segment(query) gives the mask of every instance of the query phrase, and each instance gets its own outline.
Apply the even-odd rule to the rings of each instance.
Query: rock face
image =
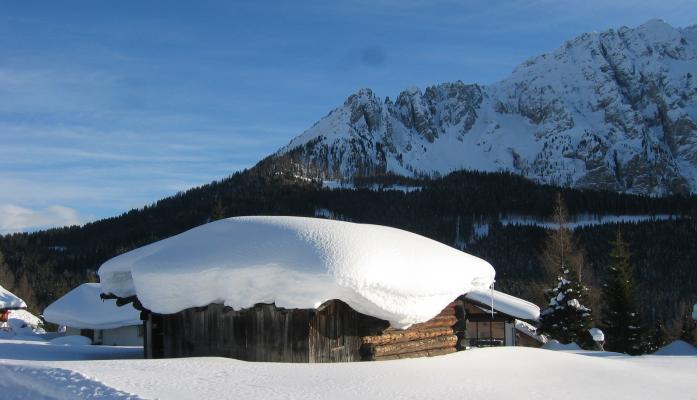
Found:
[[[674,28],[660,20],[652,20],[638,27],[585,34],[567,42],[554,52],[536,57],[518,66],[507,79],[488,86],[458,82],[441,84],[424,90],[410,89],[402,92],[394,102],[387,98],[383,101],[369,89],[360,90],[276,154],[293,154],[301,169],[314,177],[344,179],[388,172],[410,176],[436,176],[461,169],[514,172],[543,183],[654,195],[697,191],[697,27]]]

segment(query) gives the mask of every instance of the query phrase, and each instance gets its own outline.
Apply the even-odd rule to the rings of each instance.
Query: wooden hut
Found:
[[[535,328],[527,322],[536,322],[539,317],[540,309],[534,304],[496,290],[475,290],[461,296],[465,306],[467,347],[517,346],[538,347],[542,344],[540,337],[536,335]]]
[[[284,309],[271,304],[257,304],[251,308],[236,310],[214,303],[205,307],[189,308],[173,314],[152,313],[140,305],[145,327],[145,358],[160,358],[206,356],[220,356],[252,361],[287,362],[334,362],[383,360],[442,355],[472,347],[507,346],[520,346],[538,347],[541,343],[532,326],[522,324],[521,318],[536,320],[540,310],[529,302],[494,291],[495,298],[507,297],[507,303],[494,303],[493,314],[490,306],[462,295],[449,304],[437,315],[430,320],[402,329],[390,327],[390,322],[357,312],[340,300],[329,301],[316,309]],[[512,311],[510,305],[513,300],[529,311]]]
[[[118,304],[132,303],[141,313],[145,328],[144,348],[146,358],[202,356],[221,356],[253,361],[296,362],[334,362],[393,359],[447,354],[472,346],[468,334],[469,316],[476,323],[484,323],[476,308],[468,309],[475,301],[462,294],[486,289],[493,280],[493,268],[486,262],[429,239],[392,228],[299,217],[243,217],[217,221],[122,255],[105,263],[99,271],[104,298],[116,298]]]

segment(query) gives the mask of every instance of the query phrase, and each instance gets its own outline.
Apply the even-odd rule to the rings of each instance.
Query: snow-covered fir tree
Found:
[[[568,218],[566,208],[560,196],[558,196],[553,216],[557,228],[550,231],[545,243],[545,248],[540,258],[544,268],[551,274],[553,266],[557,268],[554,287],[547,292],[548,307],[541,312],[539,331],[563,343],[577,343],[583,347],[589,347],[593,346],[592,338],[588,332],[592,325],[591,309],[587,305],[587,289],[580,281],[580,273],[583,267],[583,254],[574,240],[572,232],[567,227]]]
[[[611,351],[635,355],[643,353],[641,321],[637,310],[633,276],[633,269],[630,263],[630,256],[627,243],[623,239],[620,231],[618,231],[615,240],[611,242],[612,246],[606,281],[603,285],[602,298],[601,322],[606,336],[605,348]]]

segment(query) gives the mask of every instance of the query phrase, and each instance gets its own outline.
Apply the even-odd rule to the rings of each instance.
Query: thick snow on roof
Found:
[[[495,271],[487,262],[430,239],[398,229],[382,226],[312,218],[255,216],[230,218],[210,223],[113,258],[101,266],[99,273],[103,292],[123,297],[137,295],[143,306],[157,313],[175,313],[183,309],[217,303],[223,303],[236,309],[246,308],[258,303],[273,303],[284,308],[314,308],[331,299],[340,299],[359,312],[387,320],[395,327],[401,328],[430,319],[461,294],[477,288],[484,289],[493,282]]]
[[[540,313],[539,307],[532,303],[499,291],[493,290],[493,309],[516,318],[527,320],[538,320]],[[466,298],[488,306],[492,305],[492,290],[485,290],[479,289],[465,293]]]
[[[522,333],[544,344],[548,342],[548,337],[542,334],[538,334],[536,327],[527,322],[523,320],[515,319],[515,327],[517,331]]]
[[[26,308],[26,303],[22,299],[18,297],[8,290],[1,286],[0,287],[0,309],[17,308]]]
[[[118,307],[114,299],[104,300],[100,299],[101,288],[99,283],[85,283],[75,288],[51,304],[45,309],[43,314],[46,321],[61,325],[82,329],[108,329],[141,324],[140,313],[130,305]]]

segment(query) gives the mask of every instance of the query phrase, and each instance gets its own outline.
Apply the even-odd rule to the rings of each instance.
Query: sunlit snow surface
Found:
[[[382,226],[312,218],[255,216],[231,218],[213,222],[124,254],[108,261],[98,270],[103,292],[125,297],[136,294],[145,307],[157,313],[174,313],[183,309],[217,303],[223,303],[236,309],[251,307],[257,303],[275,303],[278,307],[295,308],[314,308],[331,299],[340,299],[359,312],[389,321],[395,327],[401,328],[431,319],[458,296],[471,290],[487,288],[493,281],[495,272],[489,263],[438,242],[403,230]]]
[[[491,400],[561,398],[568,400],[607,399],[694,399],[694,378],[697,374],[697,356],[647,356],[633,357],[607,352],[568,352],[516,347],[506,347],[469,350],[445,356],[390,361],[326,364],[255,363],[223,358],[189,358],[153,360],[109,358],[133,358],[142,355],[142,349],[105,346],[52,346],[39,343],[0,340],[0,396],[3,400],[88,399],[236,399],[254,400],[301,399],[369,400],[374,399],[484,399]]]

